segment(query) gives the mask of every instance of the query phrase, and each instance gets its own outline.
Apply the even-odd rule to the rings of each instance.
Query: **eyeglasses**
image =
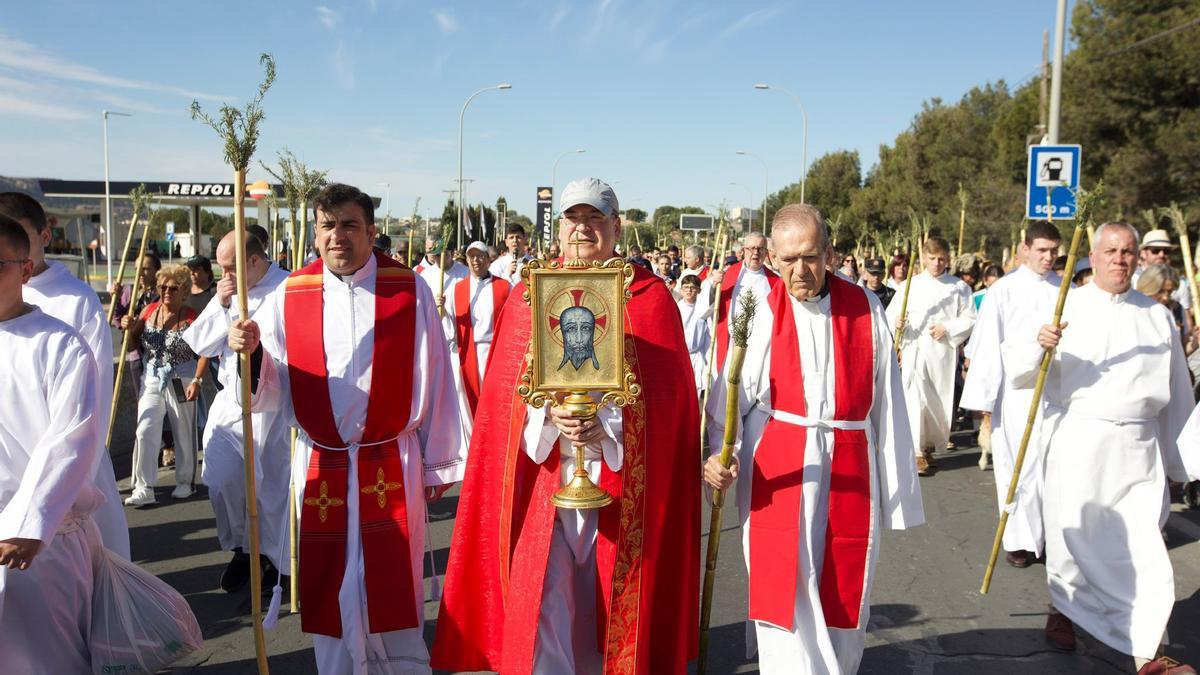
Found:
[[[17,265],[23,265],[31,260],[27,258],[25,259],[13,259],[9,260],[5,259],[0,259],[0,272],[8,265],[16,264]]]
[[[177,292],[180,290],[180,286],[164,285],[159,285],[158,289],[161,293],[169,291],[173,292]]]

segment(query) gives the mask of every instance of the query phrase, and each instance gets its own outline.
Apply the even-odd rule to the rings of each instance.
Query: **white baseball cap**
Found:
[[[474,241],[467,246],[464,253],[475,250],[480,251],[486,254],[489,253],[487,245],[480,241]]]
[[[561,196],[559,208],[560,214],[577,205],[586,204],[592,206],[609,216],[616,216],[619,212],[618,198],[610,185],[596,178],[589,177],[573,181],[566,185]]]

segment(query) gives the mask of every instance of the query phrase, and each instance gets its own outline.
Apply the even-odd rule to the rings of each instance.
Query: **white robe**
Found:
[[[1004,510],[1008,490],[1032,400],[1032,390],[1015,388],[1010,374],[1006,374],[1002,360],[1003,346],[1010,340],[1026,343],[1037,330],[1052,319],[1061,279],[1051,271],[1045,278],[1023,265],[996,281],[985,296],[965,351],[970,363],[960,402],[961,408],[991,413],[993,466],[999,510]],[[1013,510],[1008,519],[1003,541],[1005,551],[1027,550],[1040,555],[1044,545],[1044,532],[1042,523],[1043,465],[1044,448],[1037,432],[1042,415],[1041,409],[1025,455]]]
[[[423,259],[413,268],[425,282],[436,298],[438,294],[439,277],[442,277],[442,290],[447,296],[456,282],[469,275],[469,269],[463,264],[456,260],[452,261],[445,274],[441,276],[435,255],[435,262],[431,263],[427,259]]]
[[[680,311],[685,341],[691,363],[696,387],[698,392],[704,389],[704,373],[710,350],[710,330],[709,321],[711,313],[707,300],[701,293],[695,302],[690,304],[681,298],[676,303]]]
[[[871,540],[859,629],[837,629],[826,626],[819,591],[828,516],[829,479],[833,446],[832,428],[807,427],[801,533],[794,630],[790,631],[762,622],[753,622],[753,632],[747,630],[748,651],[757,646],[762,674],[847,674],[856,672],[862,656],[869,617],[869,597],[879,551],[880,529],[907,529],[924,523],[923,506],[913,458],[912,436],[893,353],[891,334],[876,295],[864,291],[871,308],[875,350],[874,379],[876,398],[869,415],[867,432],[872,488]],[[737,452],[741,469],[737,486],[737,501],[743,529],[743,549],[749,566],[749,528],[753,456],[772,410],[769,376],[772,344],[770,332],[755,329],[750,338],[738,396],[742,427]],[[833,419],[835,397],[829,295],[814,302],[800,302],[789,297],[796,325],[808,418],[823,420]],[[719,452],[724,435],[727,386],[723,378],[716,385],[708,404],[708,436],[712,452]]]
[[[1152,659],[1161,643],[1175,599],[1172,566],[1160,531],[1169,512],[1167,478],[1181,481],[1200,478],[1200,456],[1195,445],[1175,445],[1194,404],[1179,334],[1167,309],[1135,290],[1114,296],[1091,283],[1069,292],[1063,318],[1068,324],[1053,359],[1045,385],[1046,416],[1042,434],[1046,442],[1044,514],[1048,587],[1054,606],[1085,631],[1116,650],[1140,658]],[[1005,348],[1005,366],[1018,386],[1034,387],[1043,351],[1033,333],[1026,343]]]
[[[183,338],[200,357],[221,358],[218,379],[222,386],[210,405],[203,435],[204,458],[202,480],[208,487],[221,549],[227,551],[240,547],[246,552],[250,550],[247,530],[241,407],[235,393],[238,386],[238,356],[227,347],[228,329],[239,317],[238,301],[234,297],[228,308],[223,307],[215,295],[185,333]],[[289,488],[290,436],[287,420],[276,411],[252,414],[261,553],[267,555],[278,569],[287,572],[290,560],[287,496]],[[253,317],[263,303],[288,277],[288,273],[273,263],[261,280],[247,291],[249,316]]]
[[[517,285],[521,280],[520,274],[525,265],[532,257],[527,254],[517,258],[517,266],[515,271],[509,275],[509,266],[513,261],[513,257],[510,252],[506,252],[493,261],[489,267],[489,273],[496,277],[506,280],[512,286]]]
[[[410,551],[418,627],[384,633],[368,633],[367,602],[359,529],[358,446],[366,423],[374,348],[376,260],[373,256],[365,266],[344,281],[324,267],[324,340],[332,411],[340,437],[350,444],[346,572],[340,583],[339,599],[343,637],[313,636],[319,671],[325,675],[356,674],[423,674],[430,673],[428,649],[422,637],[423,616],[422,559],[425,544],[426,508],[423,488],[461,481],[465,468],[467,447],[462,436],[448,349],[437,317],[433,296],[422,280],[416,283],[417,298],[413,363],[413,389],[410,420],[398,439],[404,472]],[[282,410],[289,423],[295,425],[285,354],[284,287],[280,287],[256,314],[265,351],[254,410]],[[301,430],[292,469],[299,514],[313,442]]]
[[[91,352],[76,330],[32,307],[26,314],[0,323],[0,439],[0,540],[16,537],[41,540],[43,546],[27,570],[0,569],[0,648],[5,672],[53,675],[91,671],[87,638],[91,617],[94,560],[101,552],[99,535],[90,516],[105,498],[95,484],[96,464],[101,460],[101,433],[97,377]]]
[[[466,347],[475,349],[478,382],[482,383],[494,332],[494,283],[509,283],[502,278],[491,276],[481,282],[477,277],[469,274],[469,312],[471,317],[474,345]],[[451,353],[451,363],[458,397],[464,437],[469,439],[473,429],[473,415],[466,396],[459,353],[463,346],[458,344],[455,325],[457,309],[457,294],[453,285],[444,296],[444,314],[442,318],[442,325]]]
[[[957,351],[970,335],[975,314],[970,299],[971,291],[963,282],[948,273],[936,278],[925,272],[913,277],[908,298],[905,329],[902,334],[901,363],[901,376],[911,427],[919,449],[944,450],[950,439]],[[893,332],[903,303],[893,300],[886,311],[888,325]],[[930,328],[940,322],[948,333],[940,340],[934,340],[929,333]]]
[[[595,548],[599,511],[558,508],[551,541],[534,652],[533,675],[560,675],[568,672],[577,675],[599,675],[602,671],[602,655],[596,643],[596,568]],[[576,465],[572,444],[562,438],[550,419],[547,406],[540,408],[529,407],[522,437],[522,448],[535,463],[545,462],[556,447],[560,453],[560,472],[563,485],[573,476]],[[623,412],[608,405],[598,409],[597,419],[606,433],[598,447],[591,445],[585,449],[585,469],[593,483],[600,484],[601,460],[613,471],[619,471],[623,463]]]
[[[773,318],[767,300],[770,293],[770,282],[766,275],[765,267],[753,272],[743,264],[739,268],[739,276],[730,294],[727,319],[723,327],[717,327],[716,331],[727,333],[729,327],[737,316],[741,314],[740,296],[745,289],[752,291],[757,303],[751,332],[770,334]],[[711,377],[718,379],[723,372],[732,350],[728,348],[724,361],[715,365]],[[720,298],[721,304],[725,304],[725,298]]]
[[[113,395],[114,366],[112,336],[103,308],[95,291],[86,283],[72,275],[66,267],[56,261],[47,261],[48,268],[40,274],[31,278],[24,288],[24,301],[38,306],[48,315],[58,319],[75,329],[89,347],[97,365],[98,407],[98,422],[103,427],[97,441],[104,451],[97,465],[95,483],[106,498],[93,516],[106,548],[125,559],[130,559],[129,530],[116,482],[111,457],[104,445],[108,427]]]

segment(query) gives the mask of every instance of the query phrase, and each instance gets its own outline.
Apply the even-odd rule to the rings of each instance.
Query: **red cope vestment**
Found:
[[[454,301],[455,315],[454,319],[455,333],[464,388],[470,411],[474,415],[476,411],[482,384],[479,375],[479,367],[473,332],[474,321],[472,314],[470,291],[472,277],[468,276],[454,284]],[[509,282],[494,276],[479,281],[479,283],[490,283],[492,295],[493,329],[493,342],[500,312],[510,292]]]
[[[743,262],[736,262],[725,268],[725,273],[721,285],[716,328],[716,361],[713,368],[713,376],[722,372],[728,350],[729,339],[728,322],[733,291],[738,282],[743,270]],[[769,286],[773,291],[779,285],[780,277],[764,266],[761,271],[766,276]]]
[[[377,253],[376,306],[371,382],[366,423],[358,449],[359,521],[368,607],[369,633],[383,633],[417,626],[402,463],[396,438],[409,422],[413,381],[410,358],[414,350],[416,301],[414,272]],[[298,423],[314,442],[303,495],[299,540],[299,579],[303,631],[340,638],[342,634],[338,595],[345,568],[347,531],[348,445],[340,436],[332,413],[325,357],[323,317],[323,263],[320,259],[288,277],[284,301],[287,359],[293,406]]]
[[[871,471],[866,425],[874,400],[874,336],[870,306],[863,289],[827,273],[830,302],[834,388],[834,420],[823,422],[834,428],[826,537],[820,583],[820,599],[828,627],[857,629],[865,588],[871,525]],[[804,536],[801,499],[807,426],[795,423],[807,415],[796,326],[785,284],[774,286],[769,300],[774,313],[769,378],[771,404],[775,412],[791,418],[790,422],[773,415],[767,422],[753,456],[750,516],[747,525],[749,532],[749,618],[793,630],[800,538]]]
[[[600,510],[596,543],[598,640],[606,675],[680,673],[697,652],[700,488],[694,451],[698,442],[698,406],[683,335],[679,314],[667,288],[652,273],[636,265],[631,298],[626,307],[626,357],[642,388],[642,398],[624,409],[623,466],[615,473],[603,462],[600,485],[616,499]],[[520,447],[528,407],[515,392],[527,362],[531,325],[529,304],[513,300],[502,311],[477,415],[432,654],[432,666],[455,671],[492,670],[507,674],[532,672],[543,586],[556,512],[549,498],[560,486],[559,452],[554,450],[543,464],[535,464]],[[516,297],[525,290],[522,284],[511,291]]]

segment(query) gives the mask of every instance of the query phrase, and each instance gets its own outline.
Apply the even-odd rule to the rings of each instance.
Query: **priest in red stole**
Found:
[[[713,271],[711,279],[720,286],[720,295],[717,310],[715,335],[716,343],[716,358],[712,370],[713,377],[718,377],[723,371],[729,352],[729,322],[741,310],[737,299],[743,290],[750,290],[759,299],[765,298],[779,283],[779,276],[765,266],[768,250],[766,237],[759,233],[750,233],[743,239],[741,260],[722,269]],[[772,319],[770,309],[761,302],[754,318],[755,331],[760,333],[768,331]]]
[[[318,671],[324,675],[413,675],[430,673],[428,651],[422,636],[423,602],[422,573],[427,501],[437,499],[465,471],[465,452],[450,360],[430,288],[412,271],[372,250],[375,233],[372,199],[352,186],[336,184],[324,188],[315,198],[317,261],[296,272],[261,306],[253,321],[238,321],[230,328],[229,345],[235,351],[252,354],[257,365],[253,404],[256,410],[279,409],[301,429],[292,468],[299,518],[299,588],[302,631],[312,634]]]
[[[444,304],[443,327],[451,350],[465,433],[469,439],[473,420],[478,404],[485,368],[488,362],[497,318],[508,297],[511,288],[508,281],[490,273],[487,245],[475,240],[467,247],[465,256],[470,274],[455,282],[442,300]]]
[[[670,291],[651,273],[637,266],[626,311],[626,355],[642,389],[641,399],[624,409],[602,408],[597,419],[583,422],[554,409],[528,407],[516,392],[530,346],[531,316],[520,284],[502,311],[477,414],[433,650],[433,667],[456,671],[492,670],[504,674],[564,674],[653,675],[684,672],[697,650],[700,486],[695,480],[698,437],[698,406],[681,325]],[[620,233],[617,198],[609,186],[595,178],[574,181],[563,190],[559,242],[568,256],[595,262],[610,259]],[[587,444],[585,467],[594,482],[614,496],[614,503],[597,510],[557,509],[549,499],[575,467],[570,444],[573,439]]]
[[[739,396],[741,434],[734,467],[723,469],[715,455],[705,465],[704,478],[709,487],[727,488],[738,480],[737,498],[743,529],[743,546],[749,574],[749,647],[758,649],[760,672],[770,674],[850,674],[856,672],[862,655],[869,612],[869,597],[882,528],[904,529],[924,523],[924,516],[913,456],[913,443],[887,321],[876,295],[826,272],[824,264],[830,247],[826,225],[816,208],[790,204],[779,211],[773,221],[772,242],[782,281],[758,305],[771,309],[771,326],[751,333],[739,391],[730,394],[723,379],[716,384],[709,401],[709,436],[714,454],[720,451],[727,394]]]

